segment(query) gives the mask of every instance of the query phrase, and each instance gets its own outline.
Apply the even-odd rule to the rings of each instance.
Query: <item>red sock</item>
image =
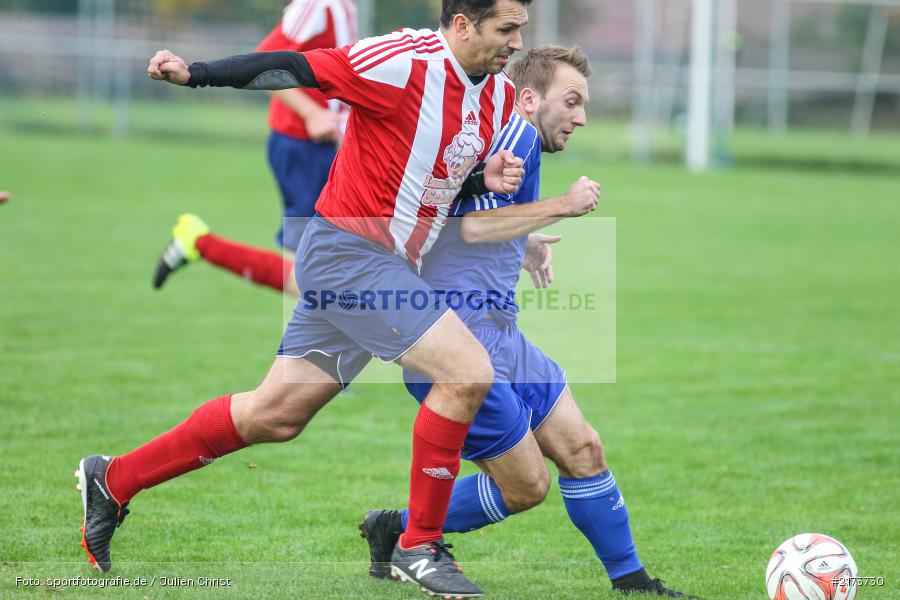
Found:
[[[243,278],[251,280],[256,283],[270,287],[280,291],[284,290],[286,278],[293,276],[293,262],[286,260],[278,253],[249,246],[228,240],[210,233],[200,237],[196,241],[196,247],[203,258],[209,262],[232,272]]]
[[[455,477],[460,469],[460,453],[471,423],[460,423],[441,416],[422,404],[415,421],[413,435],[413,455],[411,473],[411,486],[407,527],[401,538],[401,547],[409,548],[436,540],[441,537]]]
[[[140,491],[157,485],[175,477],[209,464],[215,459],[245,447],[246,443],[239,436],[234,426],[230,412],[231,394],[211,400],[196,409],[189,418],[167,432],[126,454],[113,458],[107,472],[107,487],[115,499],[122,505]]]

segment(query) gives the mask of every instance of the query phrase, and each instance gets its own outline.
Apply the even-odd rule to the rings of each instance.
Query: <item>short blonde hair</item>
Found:
[[[511,65],[508,71],[517,89],[532,88],[544,97],[556,74],[559,64],[566,64],[571,66],[587,78],[591,73],[588,58],[577,45],[570,48],[558,45],[549,44],[534,47]]]

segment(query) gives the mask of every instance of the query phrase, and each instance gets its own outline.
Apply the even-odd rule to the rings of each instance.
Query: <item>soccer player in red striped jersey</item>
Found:
[[[282,198],[283,218],[275,239],[287,257],[292,259],[308,218],[314,215],[316,201],[327,180],[347,115],[347,107],[338,101],[327,99],[319,89],[284,89],[270,92],[268,159]],[[296,295],[298,291],[291,270],[278,253],[236,242],[210,231],[208,226],[195,215],[189,213],[180,216],[172,231],[172,239],[165,248],[154,272],[153,286],[159,290],[173,272],[200,259],[232,272],[245,279]],[[353,0],[294,0],[285,7],[282,18],[257,47],[257,51],[306,51],[314,49],[342,47],[357,42],[357,11]]]
[[[76,472],[82,494],[85,521],[83,543],[91,561],[104,572],[110,568],[109,542],[134,495],[253,443],[280,442],[295,438],[318,410],[359,373],[371,355],[398,364],[435,382],[415,419],[408,524],[392,555],[392,565],[429,593],[445,597],[481,597],[481,589],[466,578],[443,542],[441,530],[468,428],[492,382],[493,372],[487,352],[442,299],[436,297],[432,311],[399,302],[403,291],[429,289],[418,273],[421,261],[436,240],[453,201],[468,178],[489,153],[511,113],[515,97],[514,86],[502,70],[512,54],[522,48],[521,29],[526,25],[528,0],[443,0],[440,30],[404,30],[337,49],[257,53],[190,65],[169,51],[157,52],[147,70],[152,78],[192,87],[223,86],[247,89],[315,88],[352,106],[346,135],[316,207],[319,216],[306,227],[297,250],[296,273],[303,295],[287,327],[272,368],[256,391],[221,396],[200,406],[184,423],[121,456],[94,455],[83,458]],[[523,175],[522,161],[501,150],[486,161],[474,188],[508,194],[516,191]],[[396,292],[397,306],[363,311],[344,294],[340,303],[326,301],[337,290]],[[345,361],[361,348],[371,354],[364,361]],[[311,291],[320,302],[308,302]]]

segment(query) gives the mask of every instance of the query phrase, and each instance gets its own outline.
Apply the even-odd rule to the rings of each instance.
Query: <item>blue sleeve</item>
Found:
[[[540,180],[540,138],[535,128],[520,118],[511,120],[500,136],[497,144],[491,151],[490,156],[506,148],[524,160],[525,175],[518,191],[511,195],[490,192],[484,195],[458,199],[451,211],[451,216],[461,216],[470,212],[498,208],[512,204],[522,204],[532,202],[538,199]]]

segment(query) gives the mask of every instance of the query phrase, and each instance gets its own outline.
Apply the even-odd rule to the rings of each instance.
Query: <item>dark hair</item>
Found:
[[[591,73],[587,57],[578,46],[569,48],[557,45],[548,44],[534,47],[511,65],[508,71],[509,75],[517,89],[531,88],[544,97],[555,76],[559,64],[569,64],[587,78]]]
[[[442,5],[440,22],[443,27],[449,27],[454,15],[462,13],[473,23],[477,30],[483,21],[494,16],[497,0],[442,0]],[[530,5],[533,0],[515,0],[526,6]]]

